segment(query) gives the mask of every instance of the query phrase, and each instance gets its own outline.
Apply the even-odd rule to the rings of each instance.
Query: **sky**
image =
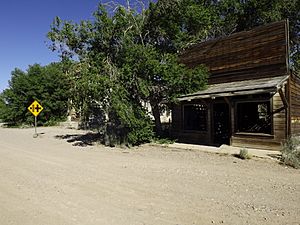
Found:
[[[46,33],[50,31],[50,26],[56,16],[58,16],[64,20],[71,20],[76,22],[87,19],[92,19],[92,14],[97,8],[99,0],[2,0],[0,3],[0,93],[8,87],[8,81],[11,76],[11,72],[16,68],[26,71],[30,65],[37,63],[43,66],[53,62],[59,61],[58,54],[49,50],[46,44],[47,40]],[[124,0],[117,0],[120,2],[124,2]]]

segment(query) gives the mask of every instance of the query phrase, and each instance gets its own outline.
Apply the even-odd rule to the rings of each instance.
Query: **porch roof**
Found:
[[[276,93],[284,84],[288,79],[289,75],[279,76],[275,77],[258,79],[252,80],[239,81],[223,83],[215,84],[208,85],[207,89],[190,94],[179,97],[179,101],[189,101],[195,99],[213,98],[218,97],[224,97],[242,95],[256,94],[265,93],[269,93],[273,92]]]

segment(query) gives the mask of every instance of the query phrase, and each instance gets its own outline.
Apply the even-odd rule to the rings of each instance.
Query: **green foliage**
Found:
[[[155,138],[153,139],[154,143],[165,145],[166,143],[166,145],[171,144],[172,144],[176,141],[175,140],[167,138]]]
[[[204,88],[207,77],[207,70],[202,66],[193,70],[189,69],[178,63],[177,54],[162,49],[153,42],[149,41],[150,31],[147,24],[152,23],[148,19],[149,12],[145,10],[138,12],[130,8],[126,8],[121,5],[117,7],[114,14],[110,15],[102,4],[98,9],[94,14],[94,21],[83,21],[78,24],[56,18],[48,34],[51,49],[59,52],[64,62],[70,65],[67,73],[71,82],[72,101],[76,109],[81,115],[83,121],[89,121],[96,113],[94,109],[98,110],[97,115],[100,111],[103,115],[99,117],[98,129],[106,135],[105,142],[109,145],[125,142],[134,145],[150,141],[153,136],[153,124],[144,105],[150,102],[155,119],[156,132],[160,130],[160,112],[153,109],[158,109],[162,101],[173,102],[179,95]],[[74,55],[80,60],[78,62],[70,61]]]
[[[61,65],[54,63],[44,67],[37,64],[30,66],[26,72],[16,69],[12,73],[11,79],[9,82],[9,86],[1,95],[0,108],[2,120],[12,125],[19,125],[24,123],[29,124],[34,124],[34,118],[31,113],[27,109],[28,107],[35,99],[43,106],[44,110],[39,114],[38,119],[39,123],[44,123],[50,120],[58,120],[66,117],[68,106],[68,90],[69,88],[67,80],[62,72]]]
[[[146,19],[147,34],[149,34],[147,40],[155,45],[163,51],[171,52],[175,53],[192,44],[207,39],[210,35],[211,31],[218,18],[217,12],[212,1],[205,1],[183,0],[176,1],[172,0],[158,0],[157,3],[151,3],[149,7],[149,15]]]
[[[286,140],[282,147],[282,154],[281,161],[286,165],[291,166],[298,169],[300,168],[300,138],[295,136],[292,136]]]
[[[3,93],[0,93],[0,122],[3,120],[6,106],[4,99]]]
[[[60,122],[64,122],[65,120],[65,118],[51,118],[49,119],[45,122],[40,125],[47,126],[58,126]]]

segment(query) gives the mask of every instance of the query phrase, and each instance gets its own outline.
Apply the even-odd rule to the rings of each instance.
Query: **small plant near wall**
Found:
[[[282,155],[281,160],[283,164],[299,169],[300,167],[300,137],[293,136],[289,138],[288,138],[282,146]]]
[[[240,149],[240,152],[238,156],[239,158],[244,160],[247,159],[251,159],[252,158],[251,154],[249,154],[248,150],[243,148],[244,149]]]

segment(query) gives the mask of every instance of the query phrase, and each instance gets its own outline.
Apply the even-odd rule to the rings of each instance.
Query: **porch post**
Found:
[[[224,99],[227,104],[228,104],[229,108],[229,119],[230,129],[229,127],[230,135],[230,145],[232,145],[232,136],[234,132],[234,109],[233,104],[231,100],[232,99],[225,96]]]

